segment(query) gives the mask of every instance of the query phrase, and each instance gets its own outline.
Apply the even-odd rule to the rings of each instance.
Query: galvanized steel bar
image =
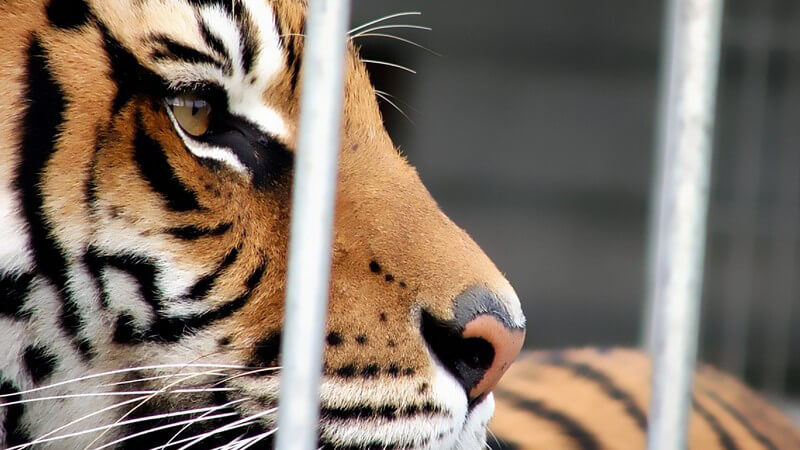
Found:
[[[295,164],[285,317],[281,350],[281,388],[279,400],[277,448],[281,450],[316,450],[319,412],[319,394],[322,365],[323,345],[330,277],[331,248],[344,90],[344,65],[347,29],[350,12],[350,0],[309,0],[302,70],[302,92],[298,143]]]
[[[720,28],[723,5],[722,0],[671,0],[668,6],[664,67],[667,72],[662,93],[657,153],[659,167],[654,226],[648,298],[652,315],[653,384],[648,443],[648,450],[685,450],[691,385],[697,350],[698,321],[703,271],[715,105],[720,46]]]

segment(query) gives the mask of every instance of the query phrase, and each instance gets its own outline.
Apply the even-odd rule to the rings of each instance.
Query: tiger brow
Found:
[[[217,68],[225,73],[225,64],[210,54],[201,51],[178,42],[167,36],[159,34],[150,37],[149,40],[155,43],[161,44],[162,48],[154,51],[153,58],[159,60],[164,60],[181,62],[193,64],[207,64]]]

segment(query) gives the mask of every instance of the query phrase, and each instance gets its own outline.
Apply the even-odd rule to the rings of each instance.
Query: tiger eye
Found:
[[[179,97],[173,98],[168,100],[168,104],[178,125],[188,134],[195,137],[199,137],[205,134],[209,130],[211,119],[212,110],[210,104],[204,100],[192,95],[184,95]]]

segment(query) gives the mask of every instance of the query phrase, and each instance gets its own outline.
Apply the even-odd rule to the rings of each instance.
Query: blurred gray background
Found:
[[[641,332],[648,208],[652,179],[654,122],[658,90],[663,7],[661,2],[634,0],[585,1],[355,0],[353,26],[396,12],[422,11],[424,15],[401,17],[374,25],[413,24],[433,27],[433,31],[398,28],[371,30],[413,40],[442,54],[437,56],[397,40],[379,36],[358,37],[364,57],[403,65],[418,71],[416,76],[395,68],[371,64],[374,84],[410,116],[408,120],[383,101],[384,118],[396,144],[406,153],[445,212],[468,231],[506,273],[522,299],[528,319],[528,346],[534,348],[592,345],[637,345]],[[752,383],[773,392],[800,391],[800,305],[798,297],[800,209],[800,37],[800,3],[795,0],[729,0],[726,6],[701,338],[701,358],[744,376]]]

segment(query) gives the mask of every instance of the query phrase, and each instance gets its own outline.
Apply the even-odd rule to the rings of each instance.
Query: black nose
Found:
[[[448,321],[439,319],[427,311],[423,311],[421,327],[422,334],[433,354],[464,388],[471,403],[475,403],[485,397],[497,383],[520,351],[525,333],[525,329],[515,326],[497,295],[482,287],[473,287],[464,292],[455,299],[454,319]]]

